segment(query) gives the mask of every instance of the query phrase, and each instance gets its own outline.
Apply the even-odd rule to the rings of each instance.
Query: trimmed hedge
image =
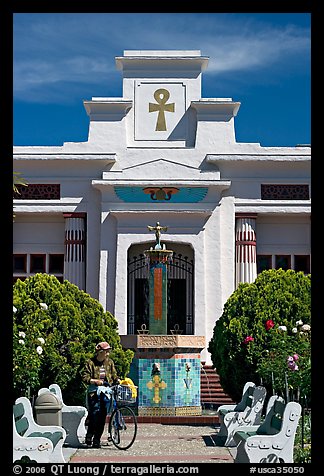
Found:
[[[117,321],[111,313],[105,311],[99,302],[73,284],[66,280],[61,284],[55,276],[39,273],[23,281],[17,280],[13,287],[13,380],[14,398],[24,395],[28,397],[36,395],[40,387],[46,387],[52,383],[58,383],[64,392],[64,399],[67,404],[84,404],[85,386],[82,381],[80,373],[87,359],[94,354],[95,344],[101,341],[108,341],[112,347],[111,356],[115,363],[118,374],[122,379],[128,375],[134,353],[130,350],[123,351],[120,341]]]
[[[215,325],[213,335],[208,347],[214,365],[220,377],[221,385],[234,401],[239,401],[244,384],[248,381],[261,382],[267,387],[269,394],[274,390],[285,397],[287,389],[298,400],[301,394],[310,398],[310,335],[311,313],[311,276],[291,270],[285,271],[280,269],[263,271],[252,284],[241,283],[225,304],[222,315]]]

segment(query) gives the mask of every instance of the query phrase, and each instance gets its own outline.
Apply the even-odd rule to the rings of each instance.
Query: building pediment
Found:
[[[162,158],[146,162],[127,167],[122,170],[117,172],[111,171],[103,173],[103,179],[126,180],[132,179],[133,180],[150,180],[154,182],[162,180],[165,181],[186,180],[193,181],[220,180],[220,174],[218,170],[205,172],[195,167]]]
[[[209,188],[215,188],[220,192],[230,187],[230,181],[220,179],[220,173],[218,169],[205,171],[199,168],[176,162],[168,159],[160,158],[143,163],[139,163],[125,168],[121,170],[115,170],[115,172],[113,167],[110,171],[103,172],[102,180],[93,180],[91,184],[102,192],[109,192],[113,186],[114,194],[121,200],[127,202],[161,202],[168,201],[176,203],[196,203],[202,201],[207,195]]]

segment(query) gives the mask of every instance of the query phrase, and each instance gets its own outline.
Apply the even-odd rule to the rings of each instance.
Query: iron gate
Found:
[[[193,260],[189,260],[187,256],[184,256],[180,253],[173,253],[173,257],[171,262],[168,266],[168,310],[167,325],[168,335],[172,330],[177,329],[184,334],[189,335],[193,334],[194,325],[193,304],[194,276],[194,267]],[[127,302],[127,329],[128,334],[135,334],[142,328],[143,324],[149,329],[149,291],[147,262],[143,253],[133,257],[128,260],[128,279]]]

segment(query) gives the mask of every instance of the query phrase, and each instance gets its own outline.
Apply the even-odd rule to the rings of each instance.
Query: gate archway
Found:
[[[168,295],[167,331],[170,335],[172,330],[178,327],[182,334],[190,335],[194,334],[194,270],[193,249],[188,245],[179,245],[173,244],[166,248],[174,250],[172,262],[168,265]],[[137,334],[137,330],[141,330],[143,323],[149,330],[149,296],[148,271],[146,259],[144,255],[144,250],[150,247],[146,244],[144,245],[133,245],[128,252],[128,272],[127,301],[127,334]]]

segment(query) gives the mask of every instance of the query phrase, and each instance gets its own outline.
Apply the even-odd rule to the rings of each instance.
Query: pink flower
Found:
[[[254,341],[254,338],[251,336],[247,336],[244,340],[244,344],[246,344],[246,343]]]
[[[299,357],[298,354],[294,354],[293,356],[288,356],[287,359],[287,364],[289,369],[293,371],[297,371],[299,369],[298,366],[295,361],[298,360]]]
[[[272,328],[272,326],[273,328],[275,324],[273,320],[270,319],[265,322],[265,326],[266,330],[268,330]]]
[[[299,370],[298,369],[298,365],[293,361],[289,362],[288,363],[288,368],[293,371]]]

